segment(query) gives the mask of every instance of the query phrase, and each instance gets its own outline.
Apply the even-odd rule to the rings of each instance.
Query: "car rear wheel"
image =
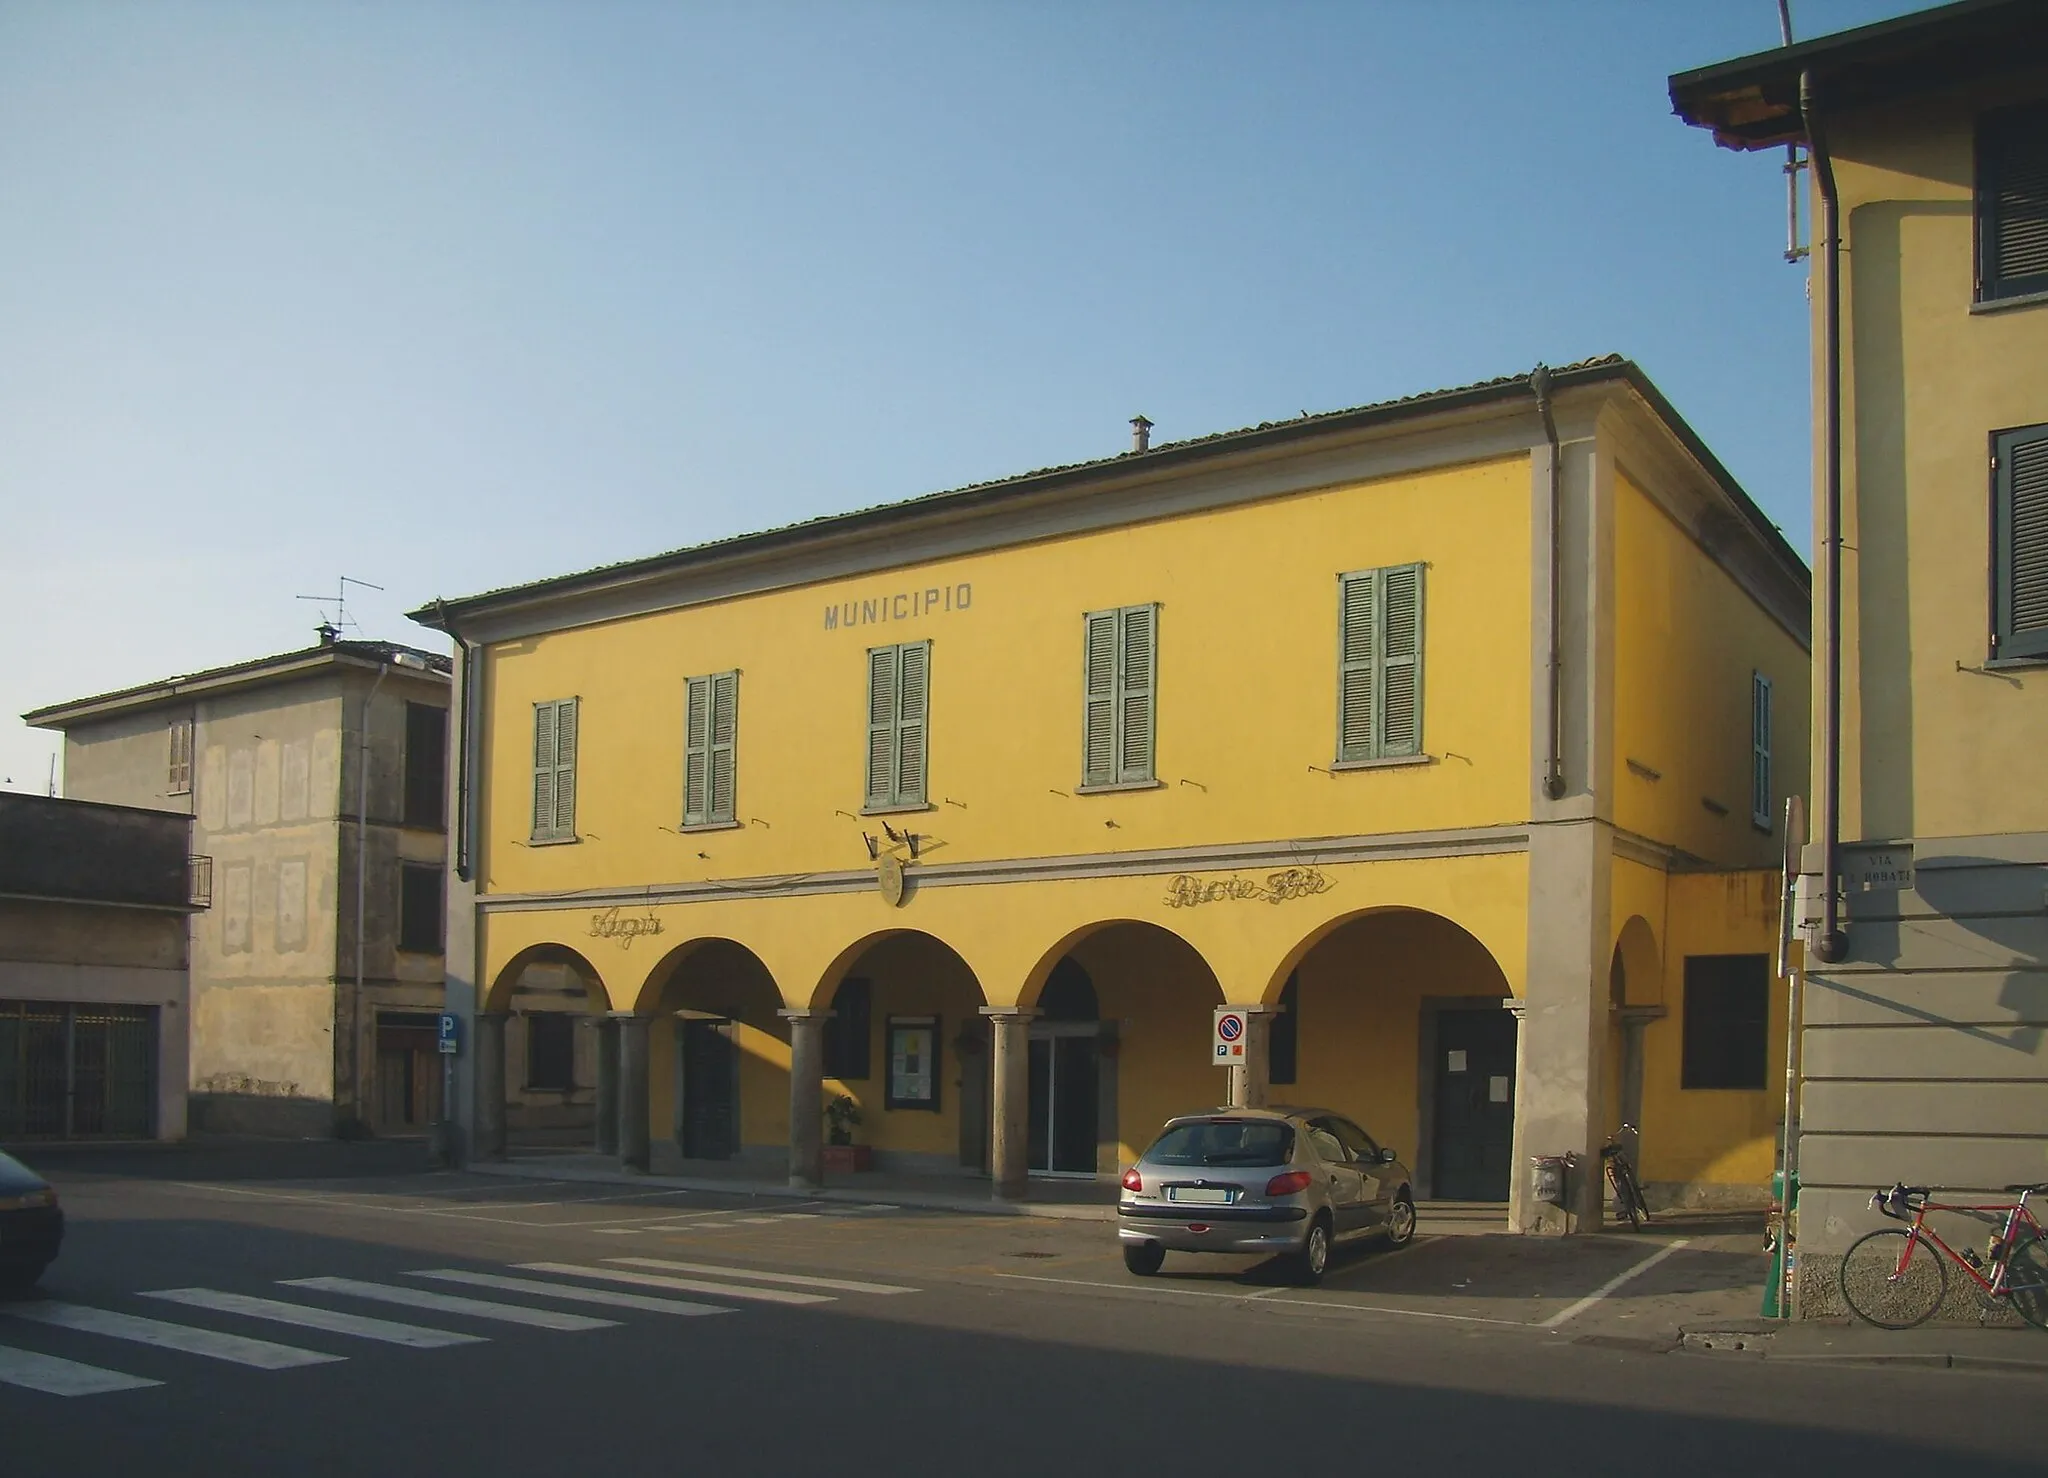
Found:
[[[1396,1248],[1404,1246],[1414,1238],[1416,1227],[1416,1212],[1411,1194],[1405,1190],[1396,1195],[1389,1210],[1387,1232],[1389,1245]]]
[[[1320,1283],[1327,1271],[1331,1250],[1330,1228],[1327,1219],[1319,1216],[1311,1225],[1301,1250],[1293,1257],[1293,1270],[1296,1281],[1304,1286],[1313,1286]]]
[[[1126,1268],[1132,1273],[1139,1276],[1151,1276],[1157,1274],[1163,1265],[1166,1250],[1156,1242],[1127,1243],[1122,1250]]]

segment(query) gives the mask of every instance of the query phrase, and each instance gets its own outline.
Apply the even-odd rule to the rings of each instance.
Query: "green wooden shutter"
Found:
[[[866,770],[865,803],[867,807],[888,806],[891,802],[896,765],[896,721],[898,697],[899,648],[883,647],[869,650],[868,742]]]
[[[1116,742],[1118,626],[1116,611],[1089,613],[1085,623],[1084,775],[1083,786],[1110,785],[1116,780],[1117,746]]]
[[[534,705],[533,775],[531,840],[544,840],[554,836],[555,801],[554,790],[556,741],[555,736],[556,703],[548,702]]]
[[[2000,433],[1994,440],[1994,657],[2005,658],[2048,656],[2048,424]]]
[[[708,678],[710,715],[708,757],[708,819],[717,822],[732,822],[736,816],[737,670]]]
[[[556,748],[554,772],[554,835],[559,838],[573,838],[575,834],[576,771],[580,700],[571,698],[557,703],[555,725]]]
[[[686,731],[684,791],[684,825],[704,824],[711,819],[708,793],[710,764],[712,679],[694,676],[686,681]]]
[[[1773,812],[1771,734],[1772,726],[1772,683],[1766,675],[1752,672],[1752,794],[1751,817],[1753,823],[1768,830],[1772,825]]]
[[[927,737],[930,643],[908,643],[899,648],[899,694],[897,736],[897,775],[892,803],[902,805],[922,804],[926,798]]]
[[[2035,106],[1992,112],[1981,121],[1977,142],[1978,292],[1979,300],[1996,300],[2048,291],[2048,107]]]
[[[1119,634],[1116,779],[1120,784],[1153,779],[1157,606],[1132,606],[1118,612]]]
[[[1417,564],[1390,568],[1380,572],[1380,618],[1381,638],[1380,677],[1377,696],[1380,719],[1380,740],[1376,757],[1414,756],[1421,752],[1422,707],[1423,567]]]
[[[1338,762],[1367,760],[1375,756],[1376,612],[1378,601],[1378,571],[1366,571],[1340,576],[1340,652]]]

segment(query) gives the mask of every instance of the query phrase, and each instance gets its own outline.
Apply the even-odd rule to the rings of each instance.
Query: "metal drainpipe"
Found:
[[[455,876],[467,883],[472,877],[472,851],[470,843],[469,804],[470,746],[476,698],[475,670],[471,660],[471,649],[449,619],[445,600],[436,600],[438,626],[457,643],[462,664],[463,690],[461,708],[453,713],[455,728],[452,747],[455,763],[453,838]]]
[[[1529,375],[1529,385],[1535,397],[1550,451],[1549,474],[1549,578],[1548,755],[1544,785],[1545,794],[1552,800],[1561,799],[1566,791],[1563,761],[1562,708],[1562,559],[1561,450],[1550,397],[1551,372],[1541,363]]]
[[[349,1015],[349,1067],[351,1087],[351,1107],[360,1122],[364,1118],[361,1101],[360,1044],[361,997],[364,985],[364,955],[366,938],[365,893],[367,838],[367,802],[369,755],[369,728],[371,705],[378,689],[391,669],[390,663],[380,663],[379,672],[364,700],[359,722],[359,796],[357,828],[354,975]]]
[[[1821,809],[1824,916],[1816,953],[1825,964],[1846,959],[1849,943],[1840,913],[1841,597],[1842,573],[1842,446],[1839,260],[1839,205],[1831,158],[1816,113],[1812,71],[1800,74],[1799,105],[1810,157],[1820,191],[1823,276],[1823,334],[1825,411],[1823,441],[1824,520],[1822,569],[1825,582],[1823,652],[1823,726],[1822,759],[1826,767]]]

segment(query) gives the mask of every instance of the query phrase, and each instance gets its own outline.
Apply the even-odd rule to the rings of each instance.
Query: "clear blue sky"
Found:
[[[0,781],[39,791],[58,742],[13,718],[27,708],[307,644],[319,594],[344,573],[385,586],[353,606],[364,635],[432,643],[400,614],[417,603],[1120,450],[1139,411],[1169,440],[1617,351],[1640,362],[1801,550],[1809,546],[1805,271],[1785,265],[1777,158],[1729,154],[1669,115],[1666,74],[1777,44],[1775,0],[1243,0],[761,0],[751,3],[0,0]],[[1918,8],[1908,0],[1793,0],[1802,39]]]

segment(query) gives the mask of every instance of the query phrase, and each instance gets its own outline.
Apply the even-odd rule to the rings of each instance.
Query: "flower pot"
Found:
[[[871,1145],[836,1145],[828,1144],[823,1147],[823,1170],[828,1173],[845,1173],[869,1171],[873,1168]]]

